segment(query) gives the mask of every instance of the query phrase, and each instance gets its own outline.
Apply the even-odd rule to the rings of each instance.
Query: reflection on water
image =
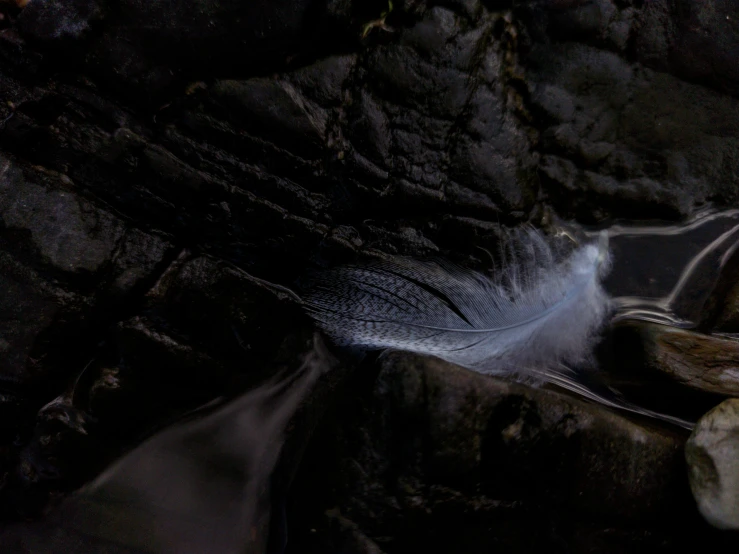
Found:
[[[614,311],[611,324],[631,320],[642,320],[685,329],[706,327],[719,306],[716,301],[721,298],[721,287],[734,278],[731,274],[736,268],[728,266],[739,245],[739,210],[720,211],[708,209],[698,213],[689,221],[678,224],[620,222],[605,228],[574,231],[596,241],[603,232],[607,233],[613,268],[604,281],[604,286],[612,299]],[[566,371],[542,371],[542,377],[548,384],[602,405],[659,420],[691,430],[695,423],[662,412],[650,410],[642,405],[628,401],[619,386],[612,386],[615,375],[584,373],[578,374]],[[654,390],[649,384],[654,375],[638,374],[626,379],[631,389],[638,388],[641,399],[657,400],[664,395],[664,383]]]
[[[707,211],[698,214],[692,221],[679,225],[613,225],[607,229],[613,261],[613,269],[605,281],[605,287],[614,299],[615,321],[626,319],[640,319],[683,328],[694,328],[701,320],[702,312],[727,262],[739,246],[739,210],[720,211]]]

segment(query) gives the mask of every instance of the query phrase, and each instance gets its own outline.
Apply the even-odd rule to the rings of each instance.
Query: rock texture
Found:
[[[20,526],[2,537],[3,544],[21,543],[16,552],[40,551],[50,554],[139,551],[204,553],[217,552],[264,552],[273,542],[279,552],[284,545],[284,521],[278,521],[284,496],[330,391],[344,373],[316,333],[304,332],[288,337],[272,366],[269,380],[235,399],[203,408],[143,442],[62,504],[45,523],[37,526]]]
[[[445,256],[472,267],[489,268],[501,225],[550,221],[553,213],[591,224],[624,218],[680,220],[706,204],[733,205],[739,196],[737,9],[730,0],[640,1],[624,0],[398,0],[394,1],[302,0],[163,2],[76,0],[0,2],[0,291],[0,514],[7,518],[38,514],[48,502],[75,489],[154,427],[223,394],[246,390],[262,380],[283,338],[305,323],[288,290],[307,270],[378,253]],[[594,443],[613,453],[616,472],[606,462],[589,466],[587,447],[571,449],[567,463],[583,468],[584,481],[557,481],[553,476],[577,477],[562,465],[541,468],[545,487],[530,473],[514,482],[528,494],[577,511],[584,550],[616,535],[627,552],[660,536],[671,545],[682,540],[680,525],[646,537],[638,517],[622,518],[626,505],[649,520],[679,486],[678,440],[620,421]],[[469,539],[552,548],[561,535],[533,500],[521,505],[512,485],[493,484],[463,501],[446,480],[424,489],[411,479],[404,500],[424,529],[446,513],[473,513]],[[439,422],[436,454],[423,463],[472,489],[486,482],[476,456],[495,469],[488,453],[470,447],[476,435],[450,435]],[[413,538],[388,529],[396,503],[374,529],[365,522],[371,512],[336,513],[330,521],[345,549],[372,552]],[[570,443],[560,416],[542,416],[543,441]],[[471,385],[489,411],[505,396],[501,383]],[[535,534],[505,524],[505,517],[519,509],[542,522]],[[597,495],[605,507],[597,523],[571,494]],[[440,422],[477,409],[458,399],[438,408]],[[626,457],[642,441],[652,458],[632,470]],[[454,448],[438,446],[443,438],[470,448],[457,473]],[[575,410],[575,437],[590,416],[565,402],[558,410]],[[409,443],[404,455],[421,457],[425,442]],[[530,458],[519,454],[498,463],[524,467]],[[494,421],[517,428],[510,409]],[[594,426],[610,427],[599,411],[593,410]],[[346,437],[347,445],[365,439],[355,434]],[[422,515],[438,504],[435,520]],[[389,457],[390,441],[376,450]],[[384,24],[367,26],[385,12]]]
[[[734,396],[739,396],[739,344],[735,339],[717,337],[699,333],[646,322],[629,323],[629,332],[635,334],[635,340],[630,343],[624,337],[623,342],[630,346],[629,353],[621,358],[636,356],[643,358],[637,363],[648,370],[662,373],[684,385],[698,390]]]
[[[724,402],[703,417],[698,423],[686,446],[685,453],[689,469],[691,488],[701,513],[709,523],[719,528],[739,530],[739,400],[733,399]]]
[[[701,522],[691,500],[684,471],[683,445],[685,437],[572,399],[552,391],[532,389],[485,377],[434,359],[393,353],[358,378],[359,404],[354,396],[344,402],[303,464],[292,502],[293,519],[300,522],[291,552],[468,552],[531,552],[550,549],[560,552],[605,552],[672,551],[680,545],[720,544],[722,538]],[[355,547],[361,536],[374,541],[374,546]]]

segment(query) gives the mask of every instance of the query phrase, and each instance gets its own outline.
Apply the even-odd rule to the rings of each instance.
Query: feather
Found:
[[[589,357],[593,339],[609,311],[609,300],[600,282],[609,267],[607,235],[602,233],[599,243],[580,244],[565,256],[536,230],[528,229],[513,236],[507,262],[494,278],[441,261],[420,261],[398,258],[362,265],[347,266],[329,270],[313,278],[303,297],[307,310],[325,332],[339,345],[376,349],[395,349],[432,355],[485,374],[511,374],[535,379],[542,369],[580,363]]]

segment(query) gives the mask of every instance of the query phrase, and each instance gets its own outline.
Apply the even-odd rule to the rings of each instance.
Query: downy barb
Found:
[[[577,245],[564,255],[539,231],[528,229],[515,234],[506,264],[492,277],[442,261],[420,261],[402,258],[329,270],[313,278],[303,297],[308,312],[337,344],[370,349],[393,349],[429,354],[485,374],[510,374],[523,378],[536,378],[543,370],[581,363],[590,357],[594,340],[609,311],[609,300],[600,283],[609,267],[607,234],[602,234],[597,242]]]

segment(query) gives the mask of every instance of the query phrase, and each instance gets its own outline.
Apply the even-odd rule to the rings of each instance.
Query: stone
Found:
[[[0,374],[3,380],[13,382],[23,382],[29,377],[29,360],[33,369],[34,363],[29,359],[39,338],[52,326],[55,317],[60,310],[56,300],[58,291],[51,287],[33,271],[3,252],[0,256],[0,290],[5,291],[0,297]]]
[[[106,211],[98,209],[68,190],[61,188],[44,187],[25,177],[12,161],[0,156],[0,217],[6,229],[18,231],[26,236],[26,249],[38,253],[43,261],[56,270],[73,273],[93,273],[99,271],[112,257],[118,242],[124,233],[124,225],[118,218]]]
[[[111,9],[94,0],[33,0],[21,11],[7,1],[0,10],[0,282],[0,379],[1,383],[0,510],[9,517],[37,515],[50,496],[60,496],[96,474],[100,464],[155,425],[256,378],[262,364],[303,316],[293,301],[275,299],[266,282],[291,289],[309,270],[378,255],[439,256],[490,272],[502,227],[550,214],[597,225],[619,219],[684,220],[707,205],[734,206],[739,197],[736,6],[729,0],[444,0],[351,1],[122,0]],[[719,550],[719,540],[693,509],[679,455],[682,436],[658,425],[633,421],[550,393],[428,368],[395,373],[368,360],[363,376],[341,394],[340,427],[327,424],[323,439],[314,445],[310,467],[324,476],[308,494],[297,495],[296,552],[330,554],[340,549],[394,552],[506,551],[667,552],[686,547]],[[670,338],[671,363],[701,374],[685,386],[667,375],[654,390],[642,386],[642,375],[666,374],[635,363],[641,397],[659,404],[667,394],[662,384],[674,385],[690,418],[726,391],[734,355],[727,338],[698,336],[685,353],[683,336]],[[728,311],[703,331],[735,332],[737,318]],[[725,350],[716,372],[702,358]],[[380,16],[386,21],[360,40],[363,27]],[[59,409],[38,413],[45,404],[62,398]]]
[[[89,33],[92,25],[103,17],[103,12],[95,0],[75,0],[70,2],[55,0],[34,0],[27,4],[19,17],[19,26],[26,37],[36,40],[49,42],[64,39],[79,40]]]
[[[728,399],[709,412],[698,422],[685,447],[685,455],[687,463],[691,489],[701,514],[712,525],[721,529],[739,530],[739,399]]]
[[[235,116],[241,120],[244,128],[256,135],[271,139],[278,144],[290,147],[297,152],[311,154],[310,150],[305,152],[307,145],[313,145],[315,151],[322,147],[325,140],[328,115],[322,108],[307,101],[290,83],[264,78],[255,78],[247,81],[219,81],[213,86],[212,93],[216,100],[231,108]]]
[[[202,407],[139,444],[56,510],[40,529],[33,525],[21,526],[10,531],[25,547],[52,553],[67,553],[69,537],[77,537],[76,553],[100,553],[100,542],[115,552],[143,551],[234,552],[245,549],[264,553],[268,542],[284,540],[279,534],[284,532],[274,520],[308,440],[325,406],[325,399],[345,375],[337,360],[329,353],[318,335],[307,329],[285,339],[267,379],[235,397]]]
[[[736,100],[696,84],[687,83],[671,75],[633,66],[612,52],[576,42],[535,45],[525,60],[532,109],[545,123],[542,133],[542,162],[540,171],[548,178],[544,184],[556,208],[582,220],[598,221],[620,212],[637,219],[660,217],[673,219],[685,216],[712,197],[727,205],[734,201],[734,192],[723,185],[711,186],[717,179],[723,183],[735,180],[733,150],[733,130],[717,141],[715,137],[715,127],[736,129]],[[574,166],[563,175],[564,162],[552,163],[554,156],[565,159]],[[574,189],[583,192],[575,198],[567,192]],[[558,198],[567,198],[567,208],[560,204]]]
[[[736,93],[739,86],[739,67],[735,55],[739,40],[737,29],[739,22],[739,7],[730,0],[689,0],[684,6],[665,0],[657,0],[645,4],[636,17],[634,42],[637,59],[660,70],[667,70],[691,81],[706,83],[716,88]]]
[[[692,331],[646,322],[634,322],[621,327],[621,333],[628,327],[635,335],[632,342],[622,344],[625,350],[644,357],[637,363],[647,369],[668,376],[682,385],[698,390],[732,396],[739,396],[739,342],[733,339],[712,336]]]
[[[537,552],[564,541],[576,552],[586,552],[594,539],[602,552],[632,551],[647,544],[676,545],[682,540],[673,534],[675,521],[685,522],[686,531],[679,536],[706,535],[694,528],[701,520],[694,511],[684,474],[683,455],[684,434],[670,428],[644,424],[553,391],[530,388],[481,375],[432,358],[398,353],[383,355],[377,365],[355,380],[363,395],[346,398],[325,426],[311,449],[297,478],[293,517],[301,522],[295,540],[310,552],[340,552],[334,547],[347,532],[335,530],[336,511],[320,517],[327,508],[340,511],[344,527],[359,531],[385,552],[489,552],[492,546],[512,552]],[[628,529],[637,524],[644,534],[635,538]],[[579,542],[574,536],[583,533],[592,538]]]

